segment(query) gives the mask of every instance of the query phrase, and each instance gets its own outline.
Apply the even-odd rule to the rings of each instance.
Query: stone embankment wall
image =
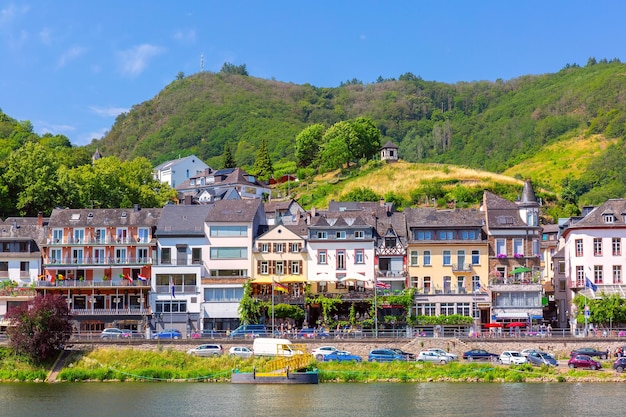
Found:
[[[440,348],[462,356],[463,352],[475,348],[484,349],[490,352],[498,354],[505,350],[515,350],[519,351],[529,348],[542,350],[552,354],[561,359],[568,358],[570,351],[583,347],[592,347],[603,351],[608,349],[612,354],[618,346],[626,346],[626,339],[600,338],[547,338],[518,338],[484,339],[430,338],[395,339],[391,338],[367,339],[336,339],[332,338],[320,340],[293,340],[294,343],[301,343],[306,345],[308,351],[320,346],[331,345],[341,349],[366,358],[370,350],[377,348],[392,347],[415,353],[428,348]],[[142,340],[122,341],[110,341],[76,342],[72,345],[74,349],[102,347],[109,345],[139,349],[155,349],[162,348],[166,349],[187,350],[200,344],[211,343],[221,344],[226,353],[231,346],[245,346],[252,347],[252,339],[196,339],[198,340],[154,341],[147,342]]]

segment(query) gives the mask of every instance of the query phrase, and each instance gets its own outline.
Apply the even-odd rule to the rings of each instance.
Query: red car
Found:
[[[601,369],[602,367],[601,363],[591,358],[590,356],[581,354],[576,354],[569,359],[568,364],[569,368],[587,368],[593,370]]]

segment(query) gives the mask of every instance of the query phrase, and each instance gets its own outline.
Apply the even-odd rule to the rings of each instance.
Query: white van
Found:
[[[267,338],[255,338],[253,344],[253,351],[255,356],[292,356],[296,354],[301,354],[304,353],[296,349],[289,339]]]

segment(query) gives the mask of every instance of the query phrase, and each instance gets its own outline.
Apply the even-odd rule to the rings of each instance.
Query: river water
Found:
[[[173,416],[218,416],[222,417],[263,416],[281,417],[356,416],[361,417],[380,416],[586,416],[624,415],[624,385],[620,383],[384,383],[363,384],[359,383],[306,385],[238,385],[210,383],[8,383],[0,384],[0,416],[15,417],[43,416],[48,417],[101,416],[132,417]]]

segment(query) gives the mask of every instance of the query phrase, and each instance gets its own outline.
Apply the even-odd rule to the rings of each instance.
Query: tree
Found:
[[[273,167],[268,148],[265,139],[263,139],[256,155],[256,158],[253,169],[256,176],[263,180],[267,180],[272,177],[273,173]]]
[[[229,145],[227,142],[225,145],[223,157],[223,167],[226,168],[234,168],[237,166]]]
[[[244,64],[237,66],[231,63],[225,62],[222,67],[220,71],[221,73],[228,74],[232,74],[248,76],[249,75],[246,68],[246,65]]]
[[[185,76],[184,72],[180,71],[182,72],[178,72],[176,76],[176,80],[182,80],[186,77]]]
[[[363,187],[358,188],[354,189],[347,193],[341,196],[341,201],[366,202],[376,202],[380,200],[380,196],[377,195],[374,191],[369,188]]]
[[[356,119],[352,122],[352,127],[356,134],[353,138],[355,142],[349,143],[350,152],[352,153],[353,159],[357,160],[363,158],[368,160],[377,155],[381,147],[380,140],[381,135],[380,131],[373,121],[368,118],[361,117]]]
[[[63,350],[65,344],[70,337],[72,331],[71,318],[65,298],[54,295],[37,296],[27,303],[21,303],[16,307],[8,310],[5,317],[11,324],[7,329],[9,337],[9,344],[17,354],[25,355],[35,362],[40,363],[46,362]]]
[[[307,167],[316,159],[319,153],[322,140],[324,134],[325,128],[322,124],[316,124],[309,126],[299,133],[296,137],[295,152],[296,162],[298,167]]]
[[[243,291],[243,295],[238,308],[239,317],[242,324],[258,323],[262,314],[262,307],[258,300],[252,296],[252,290],[250,281],[246,281],[244,285]]]
[[[352,155],[349,148],[349,144],[356,141],[356,133],[352,127],[351,123],[347,121],[343,121],[335,124],[326,131],[323,137],[323,142],[319,156],[320,162],[320,166],[324,169],[330,170],[340,168],[345,164],[348,164]]]

